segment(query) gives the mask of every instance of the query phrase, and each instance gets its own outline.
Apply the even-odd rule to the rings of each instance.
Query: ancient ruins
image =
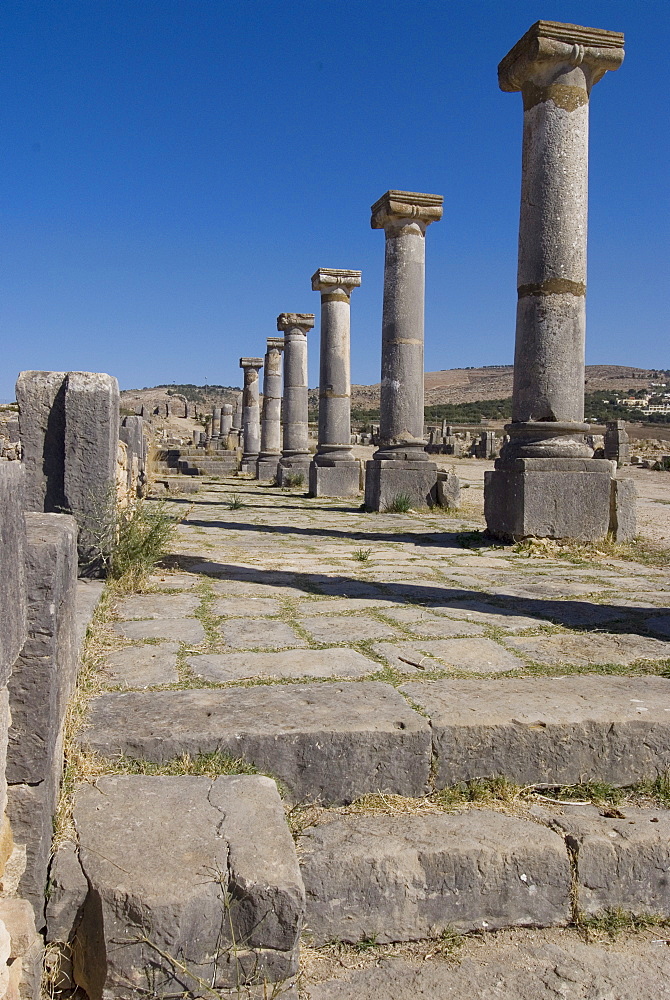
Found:
[[[665,996],[670,908],[670,624],[667,552],[650,544],[667,504],[666,471],[637,468],[622,420],[599,429],[583,419],[588,101],[592,86],[623,61],[622,34],[539,20],[498,67],[501,89],[523,93],[524,132],[513,416],[505,430],[424,421],[424,298],[426,230],[443,216],[442,196],[389,189],[372,207],[372,226],[385,234],[380,425],[351,434],[351,294],[361,283],[361,271],[319,267],[310,282],[321,298],[318,421],[310,420],[306,366],[313,313],[279,313],[276,335],[248,345],[257,356],[242,357],[243,390],[208,408],[176,394],[155,413],[121,413],[117,379],[101,373],[24,371],[18,376],[11,434],[0,436],[0,999],[217,997],[328,1000],[389,996],[620,997]],[[137,587],[111,575],[112,557],[123,540],[116,514],[134,507],[173,524],[171,547]],[[653,929],[630,949],[590,938],[608,915]],[[645,538],[636,538],[636,483]]]

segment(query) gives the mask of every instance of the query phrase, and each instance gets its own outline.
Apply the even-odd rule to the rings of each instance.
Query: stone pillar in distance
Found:
[[[312,277],[312,289],[321,293],[321,317],[318,448],[309,470],[309,494],[314,496],[350,497],[359,493],[360,467],[351,450],[350,381],[350,299],[353,289],[361,284],[361,271],[320,268]]]
[[[307,485],[310,456],[308,444],[308,405],[307,332],[314,327],[314,314],[282,313],[277,317],[277,330],[284,333],[284,389],[282,454],[277,471],[277,481],[280,486],[285,485],[287,476],[302,475]]]
[[[238,393],[233,410],[232,423],[230,435],[231,444],[233,448],[237,448],[241,446],[242,442],[242,414],[243,410],[242,403],[242,393]]]
[[[425,235],[428,225],[442,218],[443,197],[437,195],[390,190],[372,206],[371,227],[385,230],[386,241],[382,330],[382,359],[379,446],[371,461],[366,464],[365,506],[369,510],[384,510],[398,494],[408,496],[413,506],[422,507],[436,503],[437,466],[428,459],[423,438],[424,410],[424,325]]]
[[[212,417],[210,435],[210,440],[213,442],[218,442],[220,435],[221,413],[221,407],[214,406],[212,409]]]
[[[241,358],[239,363],[244,372],[244,380],[242,418],[244,445],[241,468],[242,472],[255,472],[255,464],[258,458],[260,446],[260,413],[259,372],[263,365],[263,358]]]
[[[233,408],[231,404],[223,404],[221,408],[220,439],[223,443],[223,446],[227,449],[231,448],[229,437],[231,431],[233,418]]]
[[[549,21],[537,21],[503,59],[498,68],[499,86],[504,92],[522,91],[524,110],[521,204],[518,261],[518,290],[512,419],[506,430],[509,436],[494,470],[485,476],[485,515],[489,531],[498,538],[517,539],[530,536],[598,540],[608,532],[617,484],[612,479],[611,464],[594,459],[584,439],[584,374],[589,98],[592,87],[610,70],[618,69],[623,59],[623,34]]]
[[[260,451],[257,463],[256,477],[259,481],[268,482],[276,478],[278,462],[281,456],[281,409],[282,355],[284,348],[284,340],[280,337],[267,338],[267,348],[264,361],[263,396],[261,423],[261,436]]]

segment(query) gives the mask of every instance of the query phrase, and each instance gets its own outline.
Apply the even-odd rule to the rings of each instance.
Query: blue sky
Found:
[[[352,296],[352,378],[358,382],[378,382],[384,236],[369,227],[369,207],[388,187],[444,194],[444,218],[427,235],[426,370],[511,362],[513,355],[522,106],[519,94],[504,94],[497,88],[496,63],[538,17],[625,31],[628,55],[620,71],[605,76],[592,93],[587,362],[669,367],[669,156],[667,44],[670,4],[658,2],[501,2],[401,0],[5,0],[0,11],[0,59],[5,78],[0,112],[2,175],[0,190],[0,399],[10,399],[19,369],[102,370],[118,376],[122,388],[177,382],[240,384],[239,356],[262,354],[280,311],[318,311],[319,295],[311,291],[310,277],[317,267],[361,268],[364,283]],[[318,382],[318,334],[310,338],[310,385]]]

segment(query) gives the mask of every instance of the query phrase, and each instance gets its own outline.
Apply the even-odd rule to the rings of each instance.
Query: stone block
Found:
[[[226,620],[218,627],[227,646],[236,649],[295,647],[305,646],[306,642],[287,624],[276,620],[246,618]]]
[[[307,901],[306,928],[317,947],[335,939],[353,943],[372,938],[381,943],[415,940],[439,936],[449,925],[461,931],[495,929],[511,926],[549,926],[569,923],[571,874],[568,853],[561,837],[539,825],[487,810],[475,810],[460,814],[347,816],[307,829],[300,838],[300,856]]]
[[[9,784],[7,810],[10,819],[15,845],[25,849],[26,863],[18,884],[18,892],[32,904],[36,925],[40,931],[44,927],[45,919],[44,912],[53,829],[53,820],[58,800],[61,763],[59,759],[53,766],[51,774],[37,784]]]
[[[103,580],[79,579],[76,585],[75,620],[76,638],[76,644],[79,654],[81,652],[88,628],[96,608],[104,590],[105,584]]]
[[[367,510],[385,511],[399,494],[409,496],[412,507],[420,508],[428,506],[433,507],[437,502],[437,466],[431,462],[415,462],[395,460],[372,461],[366,462],[365,493],[365,506]]]
[[[256,465],[256,479],[262,482],[269,482],[277,479],[278,465],[280,456],[278,455],[271,458],[258,458]]]
[[[437,503],[443,507],[450,508],[459,508],[461,491],[459,480],[455,473],[439,471],[437,477]]]
[[[126,638],[136,639],[156,638],[183,642],[193,646],[205,641],[206,635],[201,622],[195,618],[167,618],[163,619],[155,619],[118,622],[113,625],[113,632]]]
[[[525,460],[521,469],[499,468],[485,474],[485,516],[488,529],[494,536],[512,540],[519,540],[526,537],[542,537],[596,541],[605,537],[609,530],[610,517],[611,468],[609,463],[593,462],[600,469],[592,471],[566,469],[557,459],[553,469],[547,464],[549,460]],[[590,469],[586,459],[583,466]]]
[[[177,656],[179,645],[173,642],[163,642],[127,647],[107,654],[103,667],[105,680],[108,685],[116,685],[134,688],[141,688],[177,682],[179,678],[177,666]]]
[[[50,891],[46,906],[46,941],[51,942],[70,943],[81,918],[89,887],[78,857],[78,846],[71,841],[67,841],[58,848],[51,862],[49,874]]]
[[[14,898],[0,899],[0,920],[5,926],[10,936],[10,987],[5,995],[7,1000],[11,1000],[13,986],[15,1000],[31,1000],[40,996],[42,961],[44,948],[41,936],[37,933],[30,904],[26,900]],[[19,976],[12,976],[12,970],[18,965]]]
[[[25,489],[25,509],[31,511],[56,511],[67,507],[64,482],[65,464],[65,404],[66,372],[25,371],[20,373],[16,385],[16,397],[19,407],[19,424],[26,478]]]
[[[154,619],[177,618],[193,615],[200,603],[199,596],[192,594],[145,594],[141,595],[134,595],[119,601],[116,606],[116,612],[119,618],[124,620],[139,619]]]
[[[11,670],[26,638],[26,607],[24,562],[25,530],[23,512],[23,502],[25,479],[23,466],[18,462],[0,462],[0,509],[2,513],[0,520],[0,688],[5,687]]]
[[[317,465],[313,460],[309,468],[309,495],[315,497],[354,497],[358,495],[360,482],[360,467],[358,461],[335,463],[331,466]]]
[[[30,513],[25,515],[26,529],[25,565],[27,596],[27,637],[8,683],[12,721],[9,740],[7,778],[10,783],[39,783],[50,773],[56,750],[60,743],[67,702],[75,684],[78,664],[75,615],[77,574],[76,525],[72,516],[61,514]]]
[[[74,815],[79,838],[79,860],[89,887],[74,938],[74,979],[91,1000],[123,997],[146,990],[148,978],[153,994],[199,994],[203,980],[210,990],[285,980],[297,971],[299,937],[304,915],[304,891],[293,844],[274,782],[262,776],[237,775],[213,779],[190,776],[158,777],[136,776],[104,777],[78,791]]]
[[[662,774],[670,768],[670,682],[664,678],[570,675],[564,677],[442,680],[406,683],[400,690],[430,718],[437,761],[437,788],[480,777],[504,776],[520,784],[571,784],[593,780],[625,785]]]
[[[568,845],[576,856],[578,885],[578,906],[588,916],[609,908],[620,908],[635,913],[650,913],[666,917],[670,916],[670,815],[667,810],[656,808],[639,808],[624,806],[620,808],[566,807],[559,812],[536,809],[535,814],[565,836]]]
[[[612,479],[611,488],[610,530],[617,542],[633,541],[637,532],[636,506],[637,492],[634,480],[630,479]]]
[[[311,460],[310,454],[291,456],[290,458],[284,457],[280,458],[277,468],[276,478],[278,486],[282,487],[288,485],[287,480],[302,474],[305,490],[308,486],[309,480],[309,468]]]
[[[327,804],[347,803],[366,793],[379,791],[412,796],[425,795],[431,758],[431,736],[428,721],[410,707],[402,696],[389,685],[372,681],[258,686],[239,688],[105,694],[92,701],[91,724],[82,737],[86,745],[104,755],[119,753],[159,762],[170,760],[186,752],[192,756],[217,750],[237,758],[242,757],[284,782],[292,801],[320,800]]]
[[[379,663],[354,650],[341,647],[329,649],[296,649],[267,653],[244,653],[206,654],[188,658],[187,663],[193,672],[207,680],[219,683],[264,678],[291,679],[310,678],[331,678],[358,679],[382,669]]]
[[[120,440],[126,445],[128,458],[126,487],[129,493],[136,495],[142,495],[146,483],[147,467],[147,441],[144,434],[144,419],[140,416],[125,416],[121,422],[119,429]]]

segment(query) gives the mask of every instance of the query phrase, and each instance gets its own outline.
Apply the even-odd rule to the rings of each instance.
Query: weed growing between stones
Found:
[[[598,542],[563,541],[544,538],[525,539],[515,544],[510,551],[524,556],[554,559],[559,558],[581,566],[612,558],[632,561],[655,567],[666,567],[670,565],[670,550],[648,539],[638,536],[635,540],[628,542],[617,542],[609,535],[604,539]]]
[[[408,513],[412,508],[412,501],[410,495],[405,493],[397,493],[384,508],[384,513]]]
[[[657,927],[662,928],[670,928],[670,919],[661,915],[649,913],[636,914],[619,907],[612,907],[592,916],[579,915],[575,922],[578,929],[583,935],[588,944],[595,938],[606,936],[611,940],[615,940],[622,932],[633,932]]]
[[[238,510],[244,508],[244,503],[241,498],[237,493],[233,493],[231,499],[226,503],[227,507],[231,510]]]
[[[258,774],[258,769],[252,764],[241,757],[237,758],[219,751],[208,753],[202,753],[192,758],[187,752],[173,759],[159,763],[119,755],[108,759],[98,758],[104,766],[106,774],[164,776],[188,775],[215,778],[223,775]]]
[[[353,553],[353,559],[360,562],[366,562],[369,560],[373,550],[371,548],[365,549],[360,548]]]
[[[298,489],[303,487],[305,483],[305,478],[302,472],[290,473],[284,476],[283,486],[290,489]]]

